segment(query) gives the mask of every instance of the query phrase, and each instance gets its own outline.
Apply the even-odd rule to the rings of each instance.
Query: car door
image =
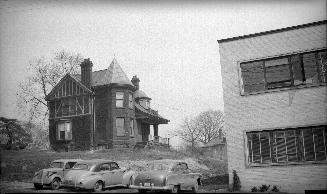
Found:
[[[112,185],[115,185],[122,184],[124,171],[122,170],[116,162],[111,162],[110,165],[110,169],[112,178],[111,179]]]
[[[104,163],[100,165],[100,169],[98,173],[102,178],[105,183],[105,187],[112,185],[111,180],[112,178],[110,168],[110,163]]]

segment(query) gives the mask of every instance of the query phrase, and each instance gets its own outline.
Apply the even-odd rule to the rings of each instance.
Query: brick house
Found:
[[[146,95],[140,88],[139,84],[140,80],[135,76],[130,81],[115,58],[114,58],[109,67],[103,70],[92,72],[92,63],[89,59],[85,59],[81,64],[81,75],[74,75],[66,74],[46,97],[48,103],[49,113],[49,137],[51,146],[56,150],[86,150],[92,147],[96,149],[100,147],[107,148],[125,146],[132,146],[139,142],[146,143],[152,136],[150,136],[150,125],[153,125],[154,135],[154,140],[160,140],[167,143],[167,139],[160,138],[158,135],[158,124],[167,124],[169,121],[158,114],[158,112],[150,108],[150,104],[151,98]]]
[[[322,21],[248,35],[218,40],[220,56],[223,89],[226,134],[229,175],[229,181],[231,185],[233,179],[232,170],[236,170],[240,178],[242,190],[248,191],[254,186],[260,186],[264,184],[281,186],[281,191],[293,193],[302,193],[306,190],[315,189],[327,189],[327,89],[326,84],[327,80],[326,27],[327,21]]]

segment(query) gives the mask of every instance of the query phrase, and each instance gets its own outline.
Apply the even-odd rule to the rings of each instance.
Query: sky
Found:
[[[16,105],[17,101],[16,96],[18,84],[26,79],[26,70],[29,62],[36,58],[53,56],[54,52],[62,50],[81,54],[85,58],[89,58],[93,63],[93,71],[106,69],[112,61],[114,56],[130,79],[136,74],[140,80],[140,89],[152,98],[151,107],[159,112],[159,114],[170,120],[169,125],[159,125],[159,136],[170,137],[174,130],[180,128],[183,118],[193,116],[210,109],[223,111],[224,107],[220,63],[218,39],[233,37],[308,23],[317,21],[326,20],[326,0],[297,1],[293,0],[285,1],[260,0],[226,1],[121,1],[97,1],[27,0],[21,1],[9,0],[0,0],[0,115],[12,118],[25,119],[17,110]],[[171,141],[177,145],[179,141]]]

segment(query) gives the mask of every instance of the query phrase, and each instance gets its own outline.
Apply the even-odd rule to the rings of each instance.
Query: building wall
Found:
[[[232,183],[232,170],[236,170],[240,178],[242,186],[242,190],[250,190],[252,186],[259,186],[263,184],[277,185],[281,186],[281,191],[292,192],[303,192],[307,189],[327,189],[327,164],[310,164],[261,167],[248,167],[246,164],[245,153],[245,131],[303,126],[307,126],[327,123],[327,91],[326,86],[315,87],[258,94],[241,96],[239,70],[239,62],[243,61],[270,57],[322,48],[326,48],[326,24],[308,27],[270,34],[219,43],[220,60],[222,75],[225,119],[227,139],[228,162],[230,177],[230,183]]]
[[[89,150],[91,145],[91,137],[92,123],[92,118],[91,114],[89,115],[70,117],[64,118],[71,120],[72,124],[72,141],[56,140],[56,133],[57,123],[60,119],[50,119],[49,122],[49,135],[50,143],[53,149],[58,151],[73,150]]]
[[[108,105],[111,100],[112,99],[108,98],[108,94],[109,93],[108,88],[104,87],[100,88],[96,88],[94,92],[95,92],[95,100],[94,104],[95,112],[95,145],[99,145],[107,143],[109,139],[112,139],[112,128],[109,127],[111,126],[107,124],[108,120],[110,117],[109,107]]]

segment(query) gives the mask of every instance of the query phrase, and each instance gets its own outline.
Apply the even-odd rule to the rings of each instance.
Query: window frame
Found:
[[[116,136],[119,137],[125,137],[126,136],[126,132],[125,127],[126,129],[125,120],[126,120],[125,117],[117,117],[115,118],[115,122]],[[118,135],[117,120],[118,119],[122,119],[123,121],[123,135]]]
[[[70,120],[62,120],[56,123],[56,140],[59,141],[72,141],[73,139],[72,125],[72,121]],[[60,132],[63,130],[59,129],[59,125],[63,125],[62,124],[64,125],[64,138],[60,138]],[[69,132],[67,131],[66,127],[66,123],[69,123]],[[71,134],[69,136],[68,132],[69,133]]]
[[[319,83],[317,84],[311,84],[303,83],[305,84],[294,85],[294,72],[293,65],[290,64],[291,62],[290,60],[292,56],[300,55],[300,61],[301,69],[303,72],[303,74],[305,74],[304,70],[303,59],[303,55],[305,54],[312,53],[316,53],[316,60],[319,52],[327,52],[327,47],[323,47],[325,48],[320,48],[316,49],[293,52],[277,55],[266,57],[249,59],[245,60],[240,60],[237,62],[238,74],[238,79],[240,94],[242,96],[254,95],[259,94],[275,92],[283,91],[288,90],[305,88],[316,87],[327,86],[327,81],[326,83],[321,81],[321,74],[317,61],[315,66],[319,75],[318,77]],[[285,58],[283,57],[287,57],[289,61],[290,75],[291,80],[291,84],[289,87],[285,87],[269,89],[267,87],[266,69],[265,65],[265,61],[270,60],[282,58]],[[241,64],[245,63],[258,62],[263,61],[264,84],[264,90],[253,92],[245,92],[244,87],[242,70],[241,65]]]
[[[116,91],[115,94],[115,107],[118,108],[124,108],[125,106],[124,107],[125,96],[125,92],[123,91]],[[117,96],[118,93],[121,93],[122,95],[122,99],[118,99]],[[117,106],[117,102],[122,102],[122,106]]]
[[[134,137],[135,132],[134,131],[135,127],[134,129],[134,118],[130,118],[130,127],[129,125],[130,131],[130,137]]]
[[[297,130],[302,131],[306,128],[310,128],[327,127],[327,123],[318,123],[320,124],[312,125],[302,125],[285,127],[275,128],[256,129],[244,130],[243,133],[243,137],[244,143],[243,141],[244,153],[244,160],[245,166],[246,168],[259,167],[279,166],[296,165],[301,165],[322,164],[327,164],[327,152],[326,155],[326,159],[325,160],[305,161],[305,159],[301,161],[293,161],[280,163],[274,162],[276,163],[270,162],[272,163],[251,163],[248,158],[249,158],[250,154],[249,152],[248,139],[247,133],[251,133],[255,132],[259,133],[266,132],[270,133],[268,132],[275,131],[273,132],[279,131],[284,132],[292,130],[296,131]],[[297,154],[301,154],[299,152],[301,151],[297,150]],[[324,134],[326,139],[327,134]],[[325,146],[327,142],[324,141]],[[303,143],[303,141],[301,142],[296,142],[299,143]],[[269,148],[272,150],[272,147]],[[298,147],[295,148],[298,149]],[[301,156],[296,156],[299,157]]]

